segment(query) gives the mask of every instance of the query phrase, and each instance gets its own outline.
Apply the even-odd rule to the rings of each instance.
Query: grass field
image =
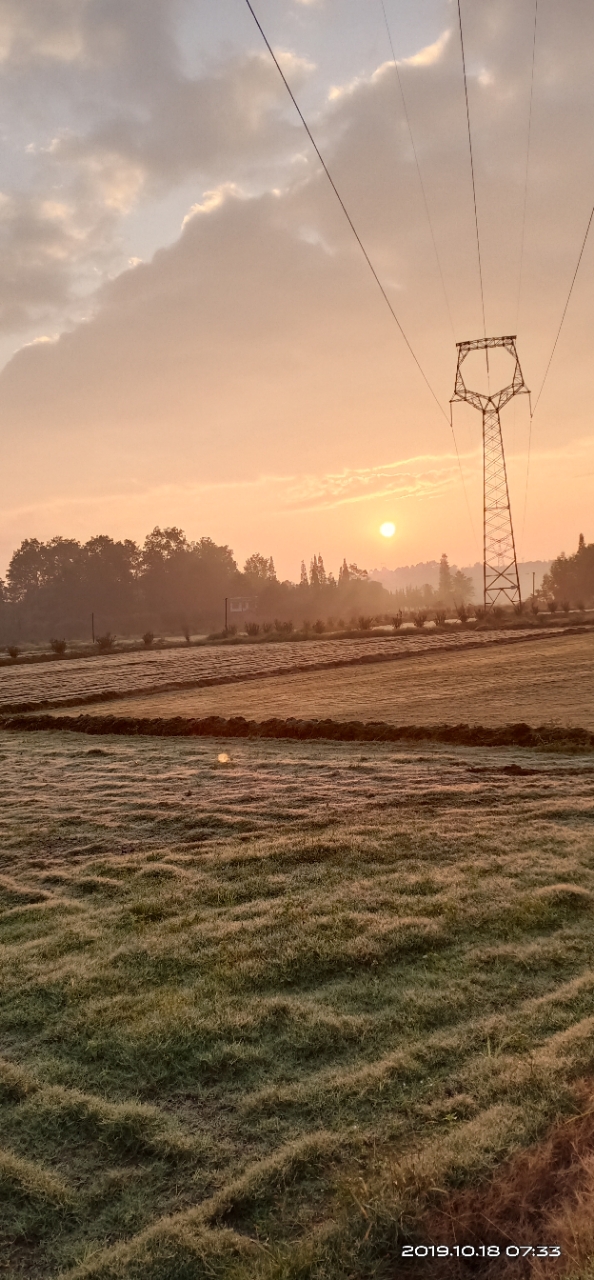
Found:
[[[427,653],[400,662],[280,676],[212,689],[194,689],[118,700],[108,707],[112,715],[158,717],[220,715],[226,717],[239,715],[258,720],[271,716],[347,720],[380,720],[398,724],[475,723],[494,726],[520,720],[532,725],[552,722],[594,730],[594,634],[561,636],[500,647]],[[104,706],[98,705],[96,714],[105,714]]]
[[[77,735],[6,735],[0,739],[3,786],[1,830],[0,1211],[2,1276],[106,1280],[389,1280],[397,1275],[458,1275],[460,1270],[399,1260],[403,1242],[444,1239],[457,1213],[467,1232],[506,1246],[515,1220],[540,1243],[560,1244],[562,1262],[521,1264],[499,1260],[493,1275],[591,1275],[592,1232],[591,1079],[594,1056],[594,772],[587,758],[467,749],[397,750],[383,746],[102,738],[100,747]],[[533,1144],[533,1156],[513,1154]]]

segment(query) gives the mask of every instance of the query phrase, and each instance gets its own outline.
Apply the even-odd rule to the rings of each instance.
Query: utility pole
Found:
[[[515,335],[457,343],[458,359],[454,394],[450,403],[465,401],[481,411],[483,432],[483,508],[484,512],[483,569],[485,610],[493,610],[497,604],[510,604],[521,609],[521,596],[500,416],[501,409],[517,394],[530,394],[524,381],[517,353]],[[488,361],[488,350],[495,348],[503,348],[508,351],[514,362],[513,376],[509,384],[497,392],[482,393],[469,389],[465,384],[462,365],[471,351],[484,351]]]

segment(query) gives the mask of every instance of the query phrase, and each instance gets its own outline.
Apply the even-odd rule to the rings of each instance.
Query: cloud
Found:
[[[89,311],[79,303],[113,274],[124,269],[130,256],[122,242],[126,220],[191,180],[198,195],[228,181],[267,185],[292,161],[298,122],[287,118],[283,87],[269,58],[262,51],[231,56],[194,76],[186,74],[175,28],[178,0],[162,0],[156,6],[133,0],[117,9],[103,0],[58,0],[50,6],[43,0],[0,0],[0,57],[4,62],[0,93],[0,118],[8,122],[5,200],[0,210],[2,246],[0,330],[30,335],[32,325],[45,325],[49,315],[63,328]],[[287,50],[280,56],[294,83],[301,84],[314,70],[312,62]]]
[[[44,4],[42,0],[0,0],[0,62],[20,65],[34,61],[38,63],[48,60],[60,63],[72,63],[81,59],[84,47],[83,30],[83,13],[86,6],[73,0],[53,0],[51,5]]]
[[[451,30],[447,29],[440,35],[436,41],[422,49],[415,54],[399,61],[399,65],[413,67],[429,67],[440,61],[443,57],[451,36]]]
[[[26,338],[63,330],[58,341],[26,346],[0,377],[0,409],[5,432],[4,503],[31,510],[50,493],[86,493],[89,510],[107,494],[156,491],[164,476],[181,501],[189,483],[205,496],[220,484],[260,484],[240,506],[245,527],[254,527],[264,510],[278,522],[337,518],[385,497],[415,506],[415,495],[447,506],[456,485],[449,432],[427,392],[270,63],[262,54],[231,54],[190,77],[181,69],[170,6],[131,2],[124,6],[76,5],[83,49],[76,64],[35,53],[35,41],[15,23],[2,90],[17,122],[20,93],[25,121],[14,182],[6,187],[0,218],[5,247],[0,266],[5,327],[37,326]],[[393,67],[386,64],[348,84],[311,119],[337,184],[409,338],[442,403],[451,395],[455,349]],[[570,0],[568,18],[549,13],[538,50],[520,323],[521,356],[528,383],[538,390],[591,205],[591,182],[584,164],[594,89],[589,71],[588,39],[574,33],[590,9]],[[524,186],[531,30],[518,27],[518,8],[511,0],[472,7],[468,21],[468,55],[485,71],[480,89],[471,81],[471,104],[488,326],[494,333],[515,331]],[[480,333],[481,323],[465,115],[457,43],[444,36],[400,65],[416,146],[458,339]],[[537,450],[589,435],[590,259],[586,256],[543,401]],[[122,226],[187,181],[179,237],[154,255],[122,242]],[[481,432],[477,415],[456,414],[463,458],[473,458]],[[43,44],[48,7],[24,2],[23,14]],[[42,119],[44,100],[56,108],[32,153],[29,122]],[[441,461],[419,473],[396,462],[421,452]],[[290,75],[308,77],[312,62],[300,58]],[[58,81],[69,110],[58,113]],[[457,499],[451,525],[462,523]],[[542,471],[543,494],[553,483]]]
[[[432,496],[458,486],[461,480],[458,459],[442,455],[434,458],[411,458],[372,468],[345,469],[341,472],[322,476],[306,476],[295,480],[287,487],[286,504],[289,509],[296,511],[324,510],[389,496],[402,500]]]

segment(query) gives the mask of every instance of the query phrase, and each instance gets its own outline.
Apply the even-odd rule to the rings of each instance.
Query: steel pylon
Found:
[[[483,434],[484,568],[484,605],[488,611],[500,604],[510,604],[521,608],[521,596],[500,415],[501,410],[517,394],[530,394],[524,381],[517,353],[515,335],[457,343],[458,359],[454,394],[450,403],[466,401],[482,412]],[[462,368],[463,362],[471,351],[485,350],[488,370],[488,350],[497,347],[506,348],[515,363],[511,382],[498,392],[485,394],[466,388]]]

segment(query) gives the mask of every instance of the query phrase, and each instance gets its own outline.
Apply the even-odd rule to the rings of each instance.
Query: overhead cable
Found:
[[[461,0],[457,0],[463,76],[464,84],[468,140],[473,197],[476,241],[483,327],[483,337],[487,338],[485,310],[483,276],[478,215],[472,139],[470,117],[467,74],[461,8]],[[488,352],[487,354],[487,369],[488,367]]]
[[[414,361],[442,416],[448,421],[448,416],[430,382],[407,336],[353,221],[309,126],[270,42],[255,12],[250,0],[244,0],[247,6],[295,108],[329,182],[352,232],[387,306]]]
[[[415,161],[419,183],[432,242],[441,282],[445,304],[452,332],[452,336],[455,343],[455,331],[440,258],[438,250],[416,146],[413,134],[401,77],[396,57],[394,44],[385,4],[385,0],[381,0],[384,21],[401,98],[403,110],[411,146]],[[450,405],[450,427],[468,515],[474,541],[476,542],[476,533],[465,483],[464,474],[454,427],[452,410]]]
[[[530,162],[533,100],[535,61],[538,11],[538,0],[535,0],[533,31],[532,54],[527,139],[523,206],[521,232],[518,289],[516,312],[516,332],[519,328],[520,305],[523,277],[523,270],[528,184]],[[524,539],[526,523],[531,455],[532,427],[533,410],[531,405],[530,410],[528,441],[522,533],[522,543]],[[514,424],[515,422],[515,402],[514,404]]]
[[[529,438],[527,438],[526,487],[524,498],[524,524],[526,524],[527,492],[527,483],[529,483],[531,442],[533,444],[533,425],[534,417],[539,400],[543,393],[545,381],[547,381],[550,367],[553,363],[553,357],[557,350],[557,345],[570,302],[577,276],[586,245],[594,218],[594,204],[591,210],[584,238],[581,243],[580,254],[571,282],[570,287],[563,310],[556,337],[553,343],[553,348],[548,359],[547,369],[544,370],[544,377],[534,403],[534,407],[530,411],[530,419]],[[524,527],[522,527],[522,536],[524,536]]]
[[[534,406],[532,417],[533,417],[542,394],[544,387],[558,343],[567,312],[579,269],[585,249],[594,216],[594,205],[589,216],[589,218],[581,246],[576,266],[563,310],[561,318],[554,342],[544,375]]]
[[[455,342],[455,330],[440,257],[438,249],[424,183],[408,110],[401,75],[396,57],[392,34],[386,9],[385,0],[381,0],[383,15],[397,81],[410,142],[415,162],[419,183],[436,260],[440,277],[445,304],[454,340]]]
[[[586,229],[581,246],[576,266],[564,306],[557,332],[537,397],[530,414],[530,416],[526,485],[524,515],[524,524],[526,516],[531,445],[533,419],[544,388],[559,340],[585,249],[594,217],[594,205],[590,213]]]
[[[528,186],[531,146],[533,96],[537,29],[538,9],[538,0],[535,0],[534,13],[531,72],[526,157],[521,233],[518,291],[516,313],[516,332],[518,328],[523,272],[523,261],[524,257]]]

